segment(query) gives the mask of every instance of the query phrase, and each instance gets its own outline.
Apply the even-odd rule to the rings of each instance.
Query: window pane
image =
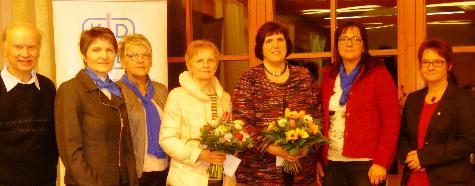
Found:
[[[457,2],[453,2],[453,0],[426,0],[426,8],[427,35],[429,38],[433,37],[442,38],[448,41],[452,46],[475,45],[475,1],[457,0]]]
[[[330,20],[325,18],[330,17],[330,0],[306,1],[284,0],[275,0],[275,21],[283,24],[289,29],[290,35],[294,45],[294,53],[299,53],[322,52],[331,50],[330,27]]]
[[[186,63],[184,62],[169,62],[168,65],[168,87],[169,91],[170,91],[175,88],[180,86],[179,83],[179,76],[183,71],[187,70],[186,67]]]
[[[474,88],[475,84],[475,75],[474,77],[473,73],[475,70],[475,53],[455,53],[453,57],[454,65],[454,70],[455,78],[457,82],[459,87],[467,87],[467,89],[472,88],[470,89],[475,90]]]
[[[185,6],[185,0],[168,0],[167,15],[167,45],[168,57],[179,57],[184,56],[186,49],[186,30]]]
[[[193,12],[192,16],[193,28],[193,40],[202,39],[206,39],[211,41],[216,44],[223,54],[228,55],[247,55],[248,51],[248,34],[247,1],[241,0],[193,0]]]
[[[241,71],[242,71],[248,68],[248,61],[246,60],[244,61],[221,61],[219,65],[218,70],[216,73],[216,76],[219,80],[225,91],[232,95],[232,94],[237,83],[240,77]]]
[[[382,62],[383,61],[386,68],[390,74],[395,84],[397,85],[398,78],[397,77],[397,63],[398,57],[396,56],[378,56],[375,58],[379,58]]]
[[[390,1],[358,0],[359,1],[351,0],[337,0],[337,24],[341,25],[346,22],[351,21],[363,23],[367,30],[369,42],[368,44],[370,49],[397,49],[397,1]]]
[[[288,60],[289,64],[300,66],[307,68],[313,77],[314,79],[318,81],[318,84],[320,84],[320,80],[322,79],[322,71],[321,69],[325,66],[329,64],[331,64],[331,58],[317,58],[315,59],[294,59]]]

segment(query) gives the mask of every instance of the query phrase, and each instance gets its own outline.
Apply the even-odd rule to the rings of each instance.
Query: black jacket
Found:
[[[475,151],[475,97],[463,92],[450,82],[436,109],[433,114],[428,127],[423,149],[418,150],[417,154],[422,168],[426,169],[431,185],[475,185],[475,173],[469,161],[469,154]],[[413,150],[417,149],[418,126],[421,112],[428,89],[424,88],[409,95],[406,101],[401,122],[401,129],[398,147],[398,158],[404,163],[407,153]],[[404,166],[402,184],[403,186],[409,177],[410,169],[406,166]]]

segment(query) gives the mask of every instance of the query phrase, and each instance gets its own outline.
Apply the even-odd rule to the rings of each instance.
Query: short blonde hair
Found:
[[[119,43],[119,59],[121,62],[125,54],[125,50],[127,45],[140,45],[146,47],[146,48],[152,55],[152,49],[151,45],[149,41],[144,35],[140,34],[135,34],[131,35],[128,35],[121,39]]]
[[[221,55],[216,45],[211,42],[207,40],[196,40],[192,42],[191,42],[187,48],[185,55],[185,59],[187,64],[191,59],[192,57],[196,56],[199,51],[203,49],[208,49],[212,50],[217,61],[220,55]]]

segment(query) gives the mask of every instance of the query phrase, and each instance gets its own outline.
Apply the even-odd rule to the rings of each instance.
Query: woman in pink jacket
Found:
[[[323,185],[378,185],[385,182],[387,170],[393,160],[395,154],[400,122],[400,109],[395,85],[385,66],[373,60],[368,52],[368,44],[366,31],[360,23],[348,22],[337,29],[335,34],[336,38],[335,43],[335,62],[325,68],[321,87],[324,119],[323,131],[329,141],[321,150],[321,159],[324,165]]]

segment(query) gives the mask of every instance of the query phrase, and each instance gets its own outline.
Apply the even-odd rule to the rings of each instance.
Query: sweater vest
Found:
[[[55,183],[56,179],[56,167],[58,159],[58,154],[55,137],[54,118],[54,108],[55,86],[49,79],[37,73],[37,77],[40,85],[40,90],[33,84],[17,84],[14,88],[7,92],[2,78],[0,76],[0,185],[39,185],[51,183]]]

